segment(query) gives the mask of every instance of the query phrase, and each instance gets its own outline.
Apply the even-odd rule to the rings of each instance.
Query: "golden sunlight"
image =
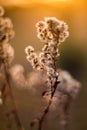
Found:
[[[10,0],[4,1],[6,0],[0,0],[0,4],[7,6],[10,5],[22,6],[20,5],[25,6],[25,5],[28,6],[30,4],[34,4],[35,2],[35,4],[39,3],[44,4],[49,4],[47,3],[52,4],[54,4],[59,2],[61,2],[59,3],[64,2],[66,3],[71,2],[75,0]]]

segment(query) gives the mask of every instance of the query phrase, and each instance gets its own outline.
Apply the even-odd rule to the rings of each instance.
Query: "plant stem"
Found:
[[[12,112],[14,116],[15,121],[18,128],[18,130],[24,130],[24,129],[20,120],[20,118],[18,114],[17,107],[14,97],[12,90],[12,87],[10,81],[10,75],[8,69],[9,68],[5,63],[4,65],[4,69],[7,82],[8,88],[9,86],[10,97],[12,101],[13,105],[13,109]]]
[[[57,82],[55,87],[54,86],[54,91],[52,92],[51,97],[47,106],[44,110],[40,119],[39,118],[39,123],[38,130],[42,130],[42,125],[45,118],[49,111],[50,107],[52,103],[52,100],[53,98],[58,85],[57,84],[60,82]]]

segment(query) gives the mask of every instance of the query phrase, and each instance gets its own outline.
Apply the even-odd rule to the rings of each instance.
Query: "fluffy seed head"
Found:
[[[36,24],[37,32],[37,36],[41,41],[46,43],[50,41],[53,41],[53,39],[57,41],[58,42],[63,42],[69,35],[68,29],[68,25],[64,22],[59,20],[54,17],[47,17],[49,18],[45,18],[44,21],[41,21]]]

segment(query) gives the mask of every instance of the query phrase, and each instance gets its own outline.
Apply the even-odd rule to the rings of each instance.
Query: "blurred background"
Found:
[[[73,77],[80,81],[82,83],[82,87],[79,94],[72,107],[71,114],[72,125],[70,126],[70,130],[86,130],[87,128],[87,105],[86,101],[87,95],[87,1],[85,0],[33,0],[0,0],[0,5],[4,7],[5,11],[5,15],[6,17],[10,17],[13,22],[14,26],[15,33],[15,37],[12,42],[12,46],[14,47],[15,51],[15,57],[13,63],[14,64],[18,63],[23,65],[25,69],[25,73],[26,73],[30,72],[32,68],[28,62],[27,63],[26,56],[24,50],[26,46],[31,45],[35,48],[38,53],[41,49],[43,45],[37,38],[36,30],[35,25],[39,20],[43,20],[45,16],[46,17],[50,17],[52,16],[64,21],[69,25],[69,29],[70,35],[68,39],[63,43],[60,46],[60,58],[59,58],[57,63],[57,67],[68,71],[73,75]],[[38,113],[40,109],[41,104],[40,95],[33,93],[29,90],[28,92],[26,89],[14,88],[14,93],[17,103],[19,109],[19,113],[26,130],[28,130],[29,124],[29,123]],[[45,130],[57,130],[57,121],[53,123],[52,115],[50,115],[50,118],[46,126]],[[5,125],[5,119],[3,109],[4,108],[0,107],[0,130],[7,130],[7,129]]]

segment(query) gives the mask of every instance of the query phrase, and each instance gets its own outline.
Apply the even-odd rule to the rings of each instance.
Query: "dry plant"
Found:
[[[12,106],[10,110],[8,111],[10,112],[6,112],[6,116],[7,116],[9,121],[8,128],[12,129],[11,128],[12,124],[12,120],[14,119],[17,126],[18,130],[24,130],[24,129],[21,122],[19,117],[16,103],[12,89],[12,86],[10,81],[11,77],[9,70],[12,67],[10,66],[12,61],[13,61],[14,55],[14,50],[12,46],[10,44],[11,39],[14,37],[14,33],[12,21],[7,17],[3,17],[4,13],[4,9],[0,6],[0,103],[1,105],[5,105],[6,107],[6,100],[9,98],[11,100],[12,104]]]
[[[45,80],[46,87],[45,91],[42,92],[42,97],[47,101],[47,105],[42,109],[44,110],[40,112],[39,116],[36,117],[30,124],[32,128],[36,122],[37,124],[38,122],[38,130],[42,130],[43,128],[43,123],[47,115],[51,108],[54,109],[58,109],[56,108],[56,104],[57,104],[60,110],[60,118],[62,129],[67,130],[69,125],[69,112],[70,106],[74,98],[77,94],[79,89],[80,83],[74,79],[72,77],[68,72],[64,71],[57,71],[56,65],[56,61],[58,58],[60,54],[59,53],[59,47],[60,43],[64,42],[65,40],[69,35],[68,29],[68,25],[64,22],[59,20],[54,17],[47,17],[49,18],[45,18],[44,21],[40,21],[36,24],[37,32],[37,36],[44,45],[41,52],[38,54],[36,54],[33,47],[31,46],[26,47],[25,52],[27,55],[27,59],[31,64],[34,69],[42,72],[43,73],[44,73],[46,81]]]
[[[8,18],[4,17],[4,10],[1,6],[0,9],[0,105],[2,105],[6,107],[6,102],[8,98],[11,100],[11,105],[12,103],[11,109],[5,113],[9,121],[8,128],[11,129],[12,127],[13,122],[16,123],[17,127],[18,130],[24,130],[24,129],[19,116],[17,107],[16,102],[14,96],[12,83],[11,81],[19,88],[23,88],[32,90],[37,91],[41,94],[46,104],[43,109],[36,118],[32,121],[31,120],[30,126],[33,127],[37,122],[38,124],[38,130],[42,130],[43,128],[43,124],[49,112],[58,110],[58,121],[59,119],[61,125],[61,129],[66,130],[68,130],[69,124],[69,113],[71,104],[75,98],[78,92],[80,87],[80,83],[71,76],[67,71],[59,70],[58,70],[56,66],[56,62],[60,54],[59,51],[59,46],[69,35],[68,29],[68,25],[64,22],[59,20],[54,17],[49,17],[44,19],[46,20],[42,21],[41,21],[36,24],[37,31],[37,35],[40,40],[44,45],[41,52],[39,54],[35,53],[34,48],[31,46],[26,47],[25,51],[27,55],[27,59],[31,64],[36,71],[35,72],[31,72],[25,76],[24,73],[25,70],[23,66],[19,64],[17,64],[13,66],[11,64],[13,60],[14,56],[14,50],[12,46],[10,44],[11,39],[14,37],[14,33],[12,21]]]

